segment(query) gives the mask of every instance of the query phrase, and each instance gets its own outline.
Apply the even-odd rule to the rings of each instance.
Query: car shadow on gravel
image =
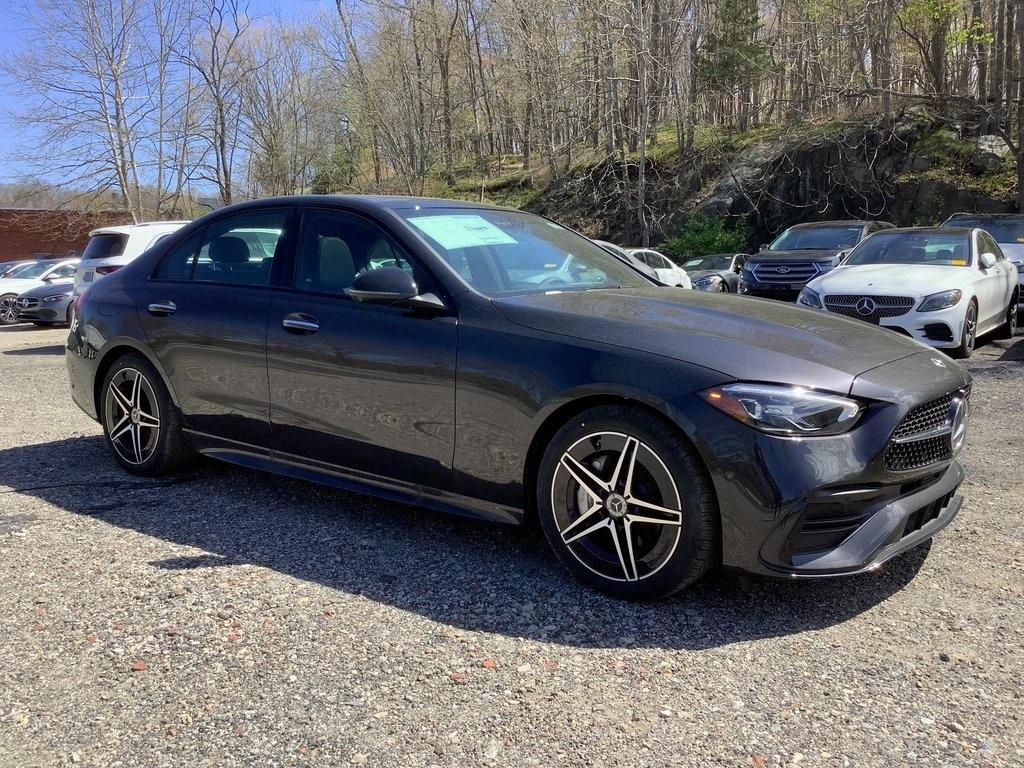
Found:
[[[679,596],[661,602],[631,603],[608,598],[575,582],[558,564],[538,532],[460,518],[338,490],[211,463],[187,475],[160,481],[127,476],[112,460],[101,437],[95,435],[0,450],[0,483],[27,497],[34,497],[73,513],[170,542],[167,556],[151,561],[155,580],[165,574],[169,586],[182,570],[258,566],[415,613],[461,629],[548,641],[570,646],[607,648],[628,647],[699,649],[826,628],[857,616],[897,593],[913,579],[927,556],[927,545],[905,554],[874,573],[844,579],[797,582],[715,574]],[[20,511],[35,513],[29,501]]]

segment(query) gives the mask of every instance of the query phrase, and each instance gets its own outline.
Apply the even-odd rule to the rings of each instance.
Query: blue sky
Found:
[[[0,183],[15,181],[26,173],[26,167],[15,158],[17,154],[31,144],[31,136],[19,135],[19,130],[13,123],[13,116],[17,109],[17,86],[0,73]],[[0,0],[0,54],[6,61],[13,54],[21,50],[22,34],[20,16],[24,7],[33,5],[33,0]],[[333,8],[334,0],[250,0],[250,11],[254,16],[277,15],[287,19],[292,18],[298,19],[310,17],[320,8]]]

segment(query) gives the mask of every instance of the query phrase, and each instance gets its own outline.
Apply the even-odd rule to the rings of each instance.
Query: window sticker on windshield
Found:
[[[1017,242],[1020,243],[1024,243],[1024,237],[1017,237]]]
[[[963,259],[951,259],[951,265],[956,266],[967,266],[967,261]]]
[[[440,215],[409,218],[409,222],[440,244],[444,249],[455,249],[487,245],[518,244],[515,239],[480,216],[474,215]]]

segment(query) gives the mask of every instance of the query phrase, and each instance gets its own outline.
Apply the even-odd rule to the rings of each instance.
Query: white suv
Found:
[[[110,226],[93,230],[74,277],[74,296],[79,295],[100,277],[113,272],[131,262],[159,240],[184,226],[189,221],[161,221],[119,226]]]

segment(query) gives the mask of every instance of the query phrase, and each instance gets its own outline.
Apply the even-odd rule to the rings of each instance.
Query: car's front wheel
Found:
[[[718,560],[718,512],[712,489],[701,461],[687,441],[673,427],[641,409],[627,406],[600,406],[576,415],[555,434],[540,463],[536,486],[538,511],[546,538],[563,564],[584,582],[613,595],[635,599],[662,597],[688,586],[704,575]]]
[[[0,325],[12,325],[17,323],[17,310],[16,306],[17,294],[6,294],[0,297]]]
[[[967,308],[963,325],[960,344],[950,352],[954,358],[962,359],[966,359],[970,357],[974,350],[976,342],[977,328],[977,303],[972,299]]]
[[[140,355],[129,353],[118,359],[109,369],[103,382],[99,405],[105,437],[119,464],[131,474],[154,477],[170,473],[182,463],[190,451],[182,431],[179,415],[161,378],[151,364]]]

